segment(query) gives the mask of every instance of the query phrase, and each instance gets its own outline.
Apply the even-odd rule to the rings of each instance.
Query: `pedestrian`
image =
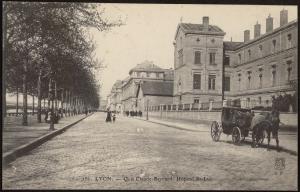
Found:
[[[86,117],[88,114],[88,110],[86,108],[85,111]]]
[[[115,122],[116,118],[116,113],[113,113],[113,117],[112,115],[113,119],[113,124]]]
[[[109,108],[108,107],[107,112],[106,122],[111,122],[111,112]]]

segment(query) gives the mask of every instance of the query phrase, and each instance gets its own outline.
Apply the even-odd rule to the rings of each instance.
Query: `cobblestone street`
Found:
[[[4,189],[171,189],[199,189],[268,190],[297,190],[297,157],[284,152],[268,151],[264,148],[253,148],[248,144],[234,145],[230,143],[231,137],[222,136],[220,142],[215,142],[211,140],[209,129],[198,132],[178,129],[130,118],[118,116],[116,123],[105,123],[105,114],[98,112],[82,121],[29,153],[13,162],[7,167],[2,169],[3,176],[2,180]],[[276,160],[284,160],[286,164],[275,167]]]

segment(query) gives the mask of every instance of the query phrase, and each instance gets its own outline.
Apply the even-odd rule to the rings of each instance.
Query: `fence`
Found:
[[[210,101],[212,102],[200,103],[181,104],[176,104],[164,105],[164,104],[152,106],[148,106],[148,111],[153,111],[151,112],[160,111],[190,111],[215,110],[220,110],[223,106],[223,102],[221,101]],[[147,107],[145,107],[145,111],[147,111]]]

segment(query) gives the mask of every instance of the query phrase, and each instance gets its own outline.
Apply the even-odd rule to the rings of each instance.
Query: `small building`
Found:
[[[173,103],[173,81],[144,81],[139,84],[137,92],[137,111],[142,111],[144,115],[145,114],[147,106],[157,106],[161,104],[167,105]]]

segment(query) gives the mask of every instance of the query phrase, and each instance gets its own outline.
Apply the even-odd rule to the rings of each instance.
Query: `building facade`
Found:
[[[297,81],[298,63],[298,21],[293,21],[288,23],[288,15],[287,10],[282,10],[280,14],[280,27],[273,29],[273,19],[270,15],[266,20],[266,33],[261,36],[261,25],[257,23],[254,26],[254,38],[250,39],[249,29],[244,32],[244,42],[232,44],[232,42],[224,42],[225,46],[230,50],[225,49],[224,65],[225,69],[225,80],[224,84],[225,88],[225,98],[230,99],[240,99],[242,107],[271,106],[272,96],[276,96],[280,94],[294,94],[295,92],[291,85],[291,81]]]
[[[163,104],[167,105],[173,103],[173,81],[143,81],[139,84],[137,92],[137,111],[141,111],[144,115],[148,106],[157,106]]]
[[[297,81],[298,63],[298,20],[289,22],[287,9],[280,12],[280,27],[273,29],[273,19],[270,15],[266,20],[266,33],[261,35],[261,24],[254,24],[254,38],[250,40],[250,30],[244,31],[244,42],[224,42],[223,38],[225,34],[218,26],[210,25],[208,17],[203,17],[203,24],[198,24],[180,23],[177,28],[174,45],[174,104],[208,102],[213,100],[218,101],[222,100],[222,91],[224,91],[224,99],[229,100],[240,100],[241,107],[266,106],[271,106],[271,97],[281,93],[286,94],[295,94],[290,82]]]
[[[209,17],[203,17],[203,24],[180,23],[177,28],[174,45],[174,102],[175,104],[199,102],[201,100],[220,100],[222,93],[222,79],[221,81],[222,74],[223,52],[223,39],[225,34],[218,26],[209,25]]]
[[[137,111],[138,109],[137,104],[138,106],[137,94],[138,88],[142,81],[143,82],[147,81],[162,82],[173,82],[173,70],[171,69],[163,69],[159,67],[152,62],[148,61],[144,61],[129,71],[129,76],[123,80],[117,82],[120,82],[118,87],[120,87],[119,91],[117,92],[120,96],[118,101],[119,101],[120,110],[121,112],[126,111]],[[115,100],[113,98],[114,94],[110,93],[111,101]]]

